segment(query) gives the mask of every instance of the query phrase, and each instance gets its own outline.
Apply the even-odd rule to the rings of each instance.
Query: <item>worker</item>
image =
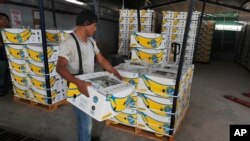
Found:
[[[60,44],[59,51],[59,55],[56,70],[61,76],[69,82],[74,83],[77,87],[79,91],[83,94],[88,97],[89,95],[87,89],[87,87],[91,85],[91,83],[78,79],[73,75],[77,75],[85,73],[93,73],[94,69],[95,59],[101,66],[105,70],[113,74],[121,80],[121,77],[115,68],[113,68],[111,64],[106,60],[100,52],[97,46],[95,40],[91,37],[95,34],[96,30],[97,21],[97,17],[92,11],[88,10],[82,10],[76,19],[76,26],[71,36]],[[74,107],[78,122],[78,133],[79,141],[87,141],[94,140],[91,137],[92,122],[92,118],[80,110],[78,108]]]
[[[4,45],[3,40],[1,34],[0,35],[0,96],[4,96],[4,95],[8,94],[9,91],[11,87],[11,81],[10,72],[8,68],[8,61]],[[1,31],[4,28],[9,28],[10,26],[10,20],[8,16],[4,13],[1,13],[0,11],[0,25]]]

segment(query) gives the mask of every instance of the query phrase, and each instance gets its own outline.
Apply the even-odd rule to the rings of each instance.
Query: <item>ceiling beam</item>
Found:
[[[229,8],[237,10],[246,12],[250,13],[250,10],[244,9],[240,7],[229,5],[225,4],[212,1],[208,0],[207,3],[215,5]],[[202,0],[197,0],[202,2],[204,1]]]
[[[158,8],[164,6],[178,3],[183,2],[188,0],[174,0],[176,1],[170,0],[172,1],[160,4],[158,4],[151,6],[145,7],[142,9],[149,9]]]

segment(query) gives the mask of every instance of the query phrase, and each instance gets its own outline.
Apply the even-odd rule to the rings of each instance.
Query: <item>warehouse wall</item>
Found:
[[[118,31],[118,22],[113,21],[101,20],[100,20],[98,24],[98,27],[96,35],[96,39],[99,44],[99,47],[105,56],[116,53],[117,49]],[[26,27],[34,28],[33,27],[33,17],[32,10],[36,9],[34,8],[33,8],[21,6],[10,4],[0,4],[0,12],[3,12],[10,16],[10,9],[14,9],[19,10],[21,11],[22,19],[22,24]],[[58,29],[70,29],[74,28],[76,15],[68,14],[62,14],[57,13],[56,15],[57,25]],[[53,16],[51,11],[45,11],[45,18],[46,28],[48,29],[52,29],[54,28],[53,23]],[[72,8],[75,10],[77,9]]]

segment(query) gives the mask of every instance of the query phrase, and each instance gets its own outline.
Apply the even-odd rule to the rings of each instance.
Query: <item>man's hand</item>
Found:
[[[89,97],[89,93],[88,92],[87,87],[93,85],[89,82],[88,82],[81,80],[77,80],[76,84],[79,91],[86,96]]]
[[[114,74],[118,79],[122,80],[122,78],[120,74],[116,71],[115,70]]]

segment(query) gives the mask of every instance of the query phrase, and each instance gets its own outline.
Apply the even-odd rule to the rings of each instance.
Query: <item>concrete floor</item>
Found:
[[[222,61],[217,61],[210,64],[196,64],[192,89],[190,107],[185,120],[180,130],[175,136],[175,141],[206,141],[210,140],[215,141],[229,141],[229,124],[250,124],[250,115],[249,108],[240,105],[227,100],[223,98],[223,95],[231,95],[246,99],[250,102],[250,98],[247,98],[241,95],[242,92],[250,92],[250,73],[235,63]],[[45,141],[77,141],[76,122],[74,112],[71,105],[63,106],[54,112],[48,113],[22,104],[14,103],[10,94],[0,98],[0,126],[2,126],[17,130],[23,133],[37,137]],[[104,123],[94,122],[93,134],[100,137],[102,141],[150,141],[147,139],[105,127]]]

